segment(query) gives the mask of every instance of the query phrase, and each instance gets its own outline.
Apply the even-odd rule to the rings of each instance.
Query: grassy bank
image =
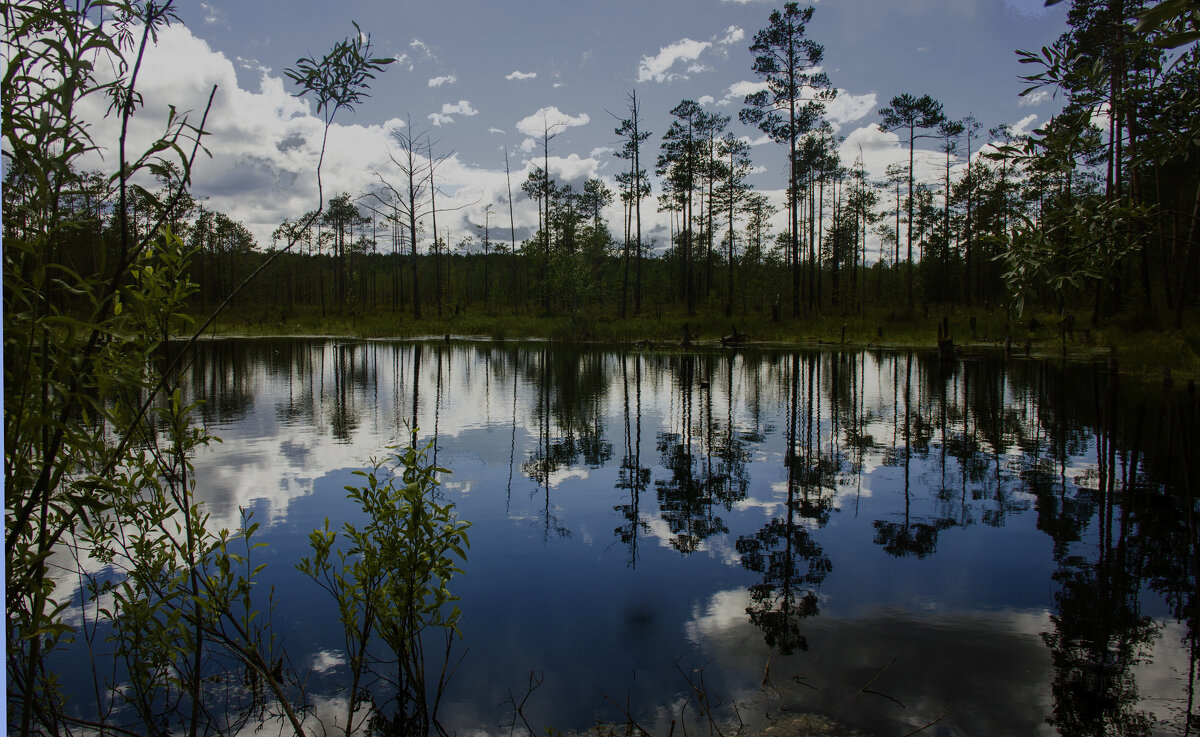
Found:
[[[1093,329],[1085,318],[1069,322],[1053,314],[1028,314],[1018,321],[997,310],[930,307],[908,316],[883,309],[851,314],[817,314],[796,318],[754,314],[727,318],[719,311],[700,311],[690,317],[682,311],[656,310],[623,319],[598,315],[570,317],[504,313],[476,310],[438,316],[431,311],[418,321],[408,313],[389,310],[322,316],[318,310],[267,311],[231,308],[209,330],[214,335],[272,336],[305,335],[371,338],[410,338],[451,335],[500,340],[530,338],[576,343],[680,345],[686,331],[693,344],[719,344],[722,338],[736,332],[746,344],[843,345],[848,347],[935,348],[943,327],[958,351],[1009,350],[1013,355],[1095,361],[1116,357],[1122,373],[1160,381],[1165,367],[1174,380],[1200,379],[1200,320],[1187,320],[1183,330],[1158,329],[1137,318],[1115,319]]]

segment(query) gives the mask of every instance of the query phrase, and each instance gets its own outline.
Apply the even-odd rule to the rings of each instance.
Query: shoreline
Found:
[[[1076,363],[1117,362],[1119,373],[1141,381],[1183,382],[1200,380],[1200,330],[1163,330],[1137,325],[1108,324],[1097,328],[1076,328],[1069,334],[1059,318],[1037,314],[1022,322],[1011,321],[1003,312],[979,312],[975,330],[967,327],[975,316],[947,310],[939,317],[897,317],[891,314],[830,315],[772,320],[756,315],[728,318],[713,314],[685,315],[668,313],[620,318],[597,317],[583,318],[470,314],[440,318],[432,316],[416,321],[403,312],[321,317],[314,314],[230,314],[216,321],[200,338],[294,338],[340,340],[390,340],[510,342],[665,350],[694,349],[736,349],[759,350],[810,349],[947,351],[947,357],[968,358],[974,355],[1006,355],[1013,359],[1054,360]]]

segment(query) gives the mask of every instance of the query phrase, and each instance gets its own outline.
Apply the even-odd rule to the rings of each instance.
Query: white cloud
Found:
[[[592,149],[589,154],[590,157],[595,158],[602,156],[609,153],[612,153],[615,149],[605,146],[601,146]]]
[[[506,132],[502,130],[495,127],[490,127],[488,130],[489,133],[498,134],[502,135]]]
[[[415,38],[409,43],[410,47],[422,53],[427,57],[433,57],[433,52],[431,47],[420,39]]]
[[[689,65],[687,69],[688,73],[693,74],[702,73],[713,69],[700,63],[694,63]]]
[[[896,132],[881,132],[876,124],[859,127],[848,134],[839,147],[838,152],[843,163],[849,165],[861,154],[868,176],[877,179],[884,179],[887,175],[887,167],[892,164],[908,164],[908,146]],[[914,172],[916,181],[941,181],[944,176],[945,153],[935,149],[939,142],[935,139],[920,139],[914,153]],[[922,148],[922,143],[929,148]]]
[[[697,100],[698,104],[703,105],[710,105],[714,103],[715,99],[710,95],[703,95]]]
[[[538,73],[534,72],[522,72],[518,70],[515,70],[504,77],[509,80],[526,80],[536,78]]]
[[[557,107],[551,106],[539,110],[516,123],[517,130],[532,138],[542,136],[545,128],[581,126],[587,124],[591,118],[585,113],[573,117],[559,111]]]
[[[877,103],[876,94],[872,92],[860,95],[855,95],[839,89],[834,99],[825,103],[825,116],[833,125],[835,130],[839,130],[842,125],[859,120],[869,114],[875,107]]]
[[[445,103],[439,113],[432,113],[427,116],[434,126],[439,126],[454,123],[453,115],[461,115],[469,117],[478,114],[478,110],[474,109],[467,100],[461,100],[456,103]]]
[[[652,81],[663,82],[683,76],[669,71],[676,63],[694,61],[704,51],[709,48],[712,44],[706,41],[697,41],[685,38],[660,49],[658,54],[654,56],[643,56],[640,62],[637,81],[642,82]]]
[[[563,181],[572,181],[585,178],[592,178],[596,176],[600,163],[597,159],[591,157],[582,158],[576,154],[571,154],[565,158],[553,156],[549,157],[549,169],[551,177]]]
[[[1012,131],[1013,135],[1018,136],[1028,135],[1037,121],[1039,116],[1036,114],[1031,114],[1012,125]]]
[[[473,116],[478,114],[478,110],[474,109],[467,100],[460,100],[454,104],[447,103],[442,106],[441,114],[458,114],[466,116]]]
[[[138,152],[157,140],[172,104],[179,111],[193,111],[192,122],[197,122],[214,84],[218,89],[205,127],[210,133],[203,142],[212,155],[198,157],[192,171],[192,194],[207,199],[207,204],[249,228],[260,247],[272,246],[271,234],[284,219],[294,219],[317,206],[316,168],[324,127],[311,102],[293,96],[281,76],[264,73],[253,88],[240,87],[235,58],[217,52],[184,25],[174,25],[160,30],[158,45],[147,48],[138,85],[146,102],[130,122],[129,149]],[[354,114],[343,114],[329,129],[322,178],[325,196],[340,192],[362,193],[378,186],[378,178],[399,176],[387,153],[395,146],[388,132],[407,124],[399,117],[371,125],[357,124]],[[501,158],[495,170],[467,164],[453,155],[441,162],[437,172],[445,200],[447,227],[459,233],[472,229],[466,218],[471,203],[505,201],[507,184]],[[79,111],[100,150],[88,154],[78,162],[83,170],[112,171],[120,121],[106,114],[108,101],[98,95],[81,101]],[[575,156],[551,158],[551,173],[563,179],[593,176],[604,164],[595,158]],[[443,125],[461,116],[478,114],[471,102],[463,100],[444,105],[434,116]],[[548,122],[581,125],[589,121],[586,115],[568,116],[551,107],[535,114],[539,138],[543,111]],[[536,227],[536,213],[532,207],[516,211],[517,229]],[[537,161],[541,142],[530,137],[521,147]],[[303,479],[279,488],[293,496]],[[142,177],[136,182],[154,188],[154,182]],[[272,507],[286,514],[286,503]],[[419,248],[427,248],[429,237],[425,236]]]
[[[139,77],[139,89],[146,103],[131,121],[128,149],[139,152],[159,137],[171,104],[179,111],[192,111],[192,121],[197,123],[214,85],[218,88],[204,129],[209,133],[202,142],[212,155],[198,157],[192,169],[192,193],[207,198],[209,206],[246,225],[261,246],[270,246],[272,232],[284,218],[294,218],[317,205],[316,168],[324,126],[308,101],[292,96],[281,76],[263,73],[255,90],[240,87],[233,59],[215,51],[184,25],[173,25],[160,30],[157,44],[147,48]],[[323,177],[325,192],[362,191],[371,185],[371,170],[386,160],[388,130],[404,123],[396,119],[369,126],[354,124],[352,115],[344,115],[330,128]],[[79,108],[99,149],[80,161],[81,168],[111,171],[115,163],[119,121],[106,114],[108,102],[97,95],[82,101]]]
[[[734,25],[730,25],[725,31],[724,37],[717,42],[722,45],[731,45],[740,41],[745,37],[745,33],[743,29]]]
[[[757,138],[752,139],[748,136],[743,136],[738,139],[753,147],[773,142],[770,136],[765,134]]]
[[[525,153],[532,153],[536,145],[535,138],[530,137],[523,140],[519,146],[519,149]]]
[[[882,151],[899,150],[900,139],[898,134],[894,132],[884,132],[874,125],[868,125],[855,130],[848,135],[843,143],[843,147],[856,150],[861,147],[864,151]]]
[[[1034,91],[1027,95],[1021,98],[1018,104],[1022,107],[1030,107],[1039,105],[1049,100],[1051,96],[1049,92],[1045,90],[1040,89]]]
[[[439,87],[445,84],[454,84],[457,80],[456,76],[452,75],[448,75],[444,76],[440,76],[428,79],[428,87]]]
[[[743,80],[730,85],[727,89],[726,93],[722,99],[715,104],[722,106],[733,104],[741,105],[747,95],[763,90],[768,89],[767,82]]]
[[[271,68],[264,65],[256,58],[245,58],[238,56],[234,57],[242,68],[251,71],[255,71],[263,73],[271,73]]]
[[[204,22],[210,25],[223,25],[228,26],[225,14],[221,9],[214,7],[211,3],[201,2],[199,4],[204,11]]]

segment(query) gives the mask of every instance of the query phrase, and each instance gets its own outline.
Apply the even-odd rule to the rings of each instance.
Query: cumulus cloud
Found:
[[[179,111],[192,111],[192,120],[197,122],[214,84],[219,87],[207,120],[204,145],[213,155],[198,157],[192,171],[193,195],[206,198],[209,206],[246,225],[261,248],[272,245],[272,233],[284,219],[294,219],[317,206],[316,168],[325,126],[308,101],[292,96],[281,77],[264,72],[254,88],[242,88],[237,77],[237,61],[216,51],[184,25],[174,25],[160,30],[158,44],[147,49],[138,84],[146,102],[130,123],[129,150],[141,151],[160,135],[172,104]],[[344,115],[330,128],[322,175],[325,195],[337,192],[364,192],[378,186],[378,178],[399,176],[387,153],[392,142],[389,132],[406,124],[399,117],[371,125],[356,124],[354,115]],[[504,172],[466,165],[452,156],[439,166],[439,186],[444,189],[447,209],[465,206],[505,187]],[[99,149],[79,161],[81,169],[111,171],[115,165],[119,120],[106,115],[107,101],[98,95],[81,101],[80,110]],[[438,114],[451,118],[478,114],[470,101],[446,104]],[[448,226],[465,231],[471,226],[456,214],[447,214]],[[594,171],[595,165],[579,160],[565,162],[561,168]],[[518,214],[518,226],[522,217],[537,222],[534,213]],[[155,187],[148,178],[137,183]]]
[[[1036,114],[1030,114],[1012,125],[1012,133],[1016,136],[1024,136],[1029,134],[1040,117]]]
[[[869,114],[875,107],[877,103],[876,93],[868,93],[860,95],[855,95],[839,88],[834,99],[825,103],[825,116],[833,125],[836,130],[840,130],[842,125],[859,120]]]
[[[658,54],[653,56],[643,56],[639,64],[637,82],[644,82],[650,81],[663,82],[682,77],[681,73],[673,73],[669,71],[675,64],[695,61],[705,50],[712,46],[712,42],[704,41],[696,41],[689,38],[685,38],[660,49]]]
[[[271,244],[271,232],[286,218],[294,218],[317,206],[316,171],[324,126],[307,101],[292,96],[280,76],[263,73],[255,91],[240,87],[233,60],[215,51],[182,24],[161,29],[157,45],[148,46],[138,79],[145,104],[131,122],[128,149],[139,152],[159,137],[172,104],[179,111],[192,111],[192,120],[197,122],[214,84],[218,88],[205,128],[208,133],[203,142],[212,155],[198,157],[192,171],[192,191],[198,197],[208,197],[210,206],[245,224],[261,246]],[[323,176],[326,191],[361,191],[370,185],[370,170],[386,158],[388,130],[403,121],[392,120],[373,126],[355,125],[348,115],[343,122],[331,127]],[[80,108],[100,149],[81,160],[81,168],[111,171],[115,164],[119,121],[105,115],[108,105],[100,96],[82,100]]]
[[[490,127],[488,130],[489,133],[498,134],[502,135],[506,132],[502,130],[495,127]]]
[[[478,114],[478,110],[474,109],[467,100],[461,100],[456,103],[444,103],[440,112],[432,113],[427,116],[434,126],[440,126],[446,124],[451,124],[455,122],[453,115],[460,115],[469,117]]]
[[[564,158],[551,156],[548,161],[551,178],[563,181],[573,181],[596,177],[600,162],[595,158],[591,157],[583,158],[576,154],[572,154]]]
[[[715,99],[710,95],[702,95],[697,101],[698,104],[703,105],[710,105],[714,103]]]
[[[525,80],[537,78],[537,72],[523,72],[519,70],[515,70],[504,77],[509,80]]]
[[[748,136],[743,136],[738,139],[753,147],[772,142],[771,136],[765,134],[757,138],[751,138]]]
[[[843,148],[855,150],[860,148],[865,151],[874,151],[899,150],[900,144],[899,135],[895,132],[883,132],[877,126],[869,125],[857,129],[848,134],[843,144]]]
[[[883,132],[875,125],[866,125],[851,131],[839,146],[839,157],[847,164],[853,162],[861,154],[868,176],[878,179],[886,178],[888,165],[899,163],[908,166],[908,147],[896,132]],[[914,176],[917,181],[940,181],[944,176],[945,153],[936,150],[937,142],[933,139],[921,139],[929,148],[917,147],[914,152]]]
[[[722,45],[731,45],[740,41],[745,37],[745,33],[743,29],[735,25],[730,25],[725,31],[725,35],[717,42]]]
[[[1050,99],[1051,95],[1048,91],[1039,89],[1034,91],[1027,95],[1021,98],[1018,104],[1022,107],[1030,107],[1040,105]]]
[[[444,103],[440,113],[433,113],[428,116],[434,125],[440,125],[444,123],[450,123],[454,122],[451,116],[456,115],[460,115],[470,117],[478,114],[478,110],[474,109],[467,100],[460,100],[456,103]]]
[[[439,76],[428,79],[428,87],[439,87],[446,84],[454,84],[457,80],[456,76],[452,75],[448,75],[444,76]]]
[[[724,106],[732,104],[742,104],[747,95],[769,88],[765,82],[743,80],[730,85],[727,89],[726,93],[721,100],[716,102],[716,106]]]
[[[562,112],[556,107],[550,106],[541,109],[517,122],[516,126],[519,131],[532,138],[542,136],[545,130],[560,127],[569,127],[586,125],[591,119],[586,113],[573,117]]]

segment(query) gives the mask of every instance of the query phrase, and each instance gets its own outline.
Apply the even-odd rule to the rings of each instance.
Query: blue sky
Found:
[[[197,164],[193,191],[251,228],[264,246],[280,220],[316,205],[315,166],[320,126],[306,103],[292,98],[281,73],[301,56],[319,56],[352,31],[351,19],[368,32],[378,54],[398,59],[373,84],[370,98],[350,114],[343,114],[331,136],[324,175],[325,191],[360,193],[388,174],[388,130],[403,124],[432,136],[437,154],[451,156],[439,169],[448,205],[463,208],[438,220],[450,227],[453,240],[472,232],[487,203],[507,214],[504,151],[507,147],[512,167],[518,239],[536,223],[536,209],[518,190],[536,158],[531,135],[544,117],[569,123],[551,143],[551,173],[559,179],[612,178],[618,169],[614,128],[635,88],[642,103],[652,162],[673,107],[689,97],[733,119],[730,130],[753,141],[754,185],[780,200],[784,185],[783,148],[736,121],[744,93],[757,83],[748,46],[778,3],[749,0],[604,0],[593,2],[530,0],[443,0],[439,2],[316,2],[307,0],[210,0],[180,4],[181,26],[167,31],[148,60],[142,86],[146,101],[141,130],[146,136],[162,123],[168,105],[199,111],[212,84],[220,85],[207,144],[213,156]],[[986,129],[1004,122],[1025,130],[1047,119],[1056,108],[1054,99],[1021,99],[1015,49],[1047,45],[1065,29],[1066,3],[1047,9],[1037,0],[823,0],[816,4],[808,36],[825,47],[824,68],[839,94],[827,113],[845,142],[841,150],[849,162],[862,150],[869,172],[881,178],[886,164],[908,154],[896,136],[877,131],[878,110],[899,93],[929,94],[942,101],[951,118],[973,113]],[[917,176],[939,176],[944,156],[930,151]],[[661,243],[666,240],[666,219],[651,219]]]

